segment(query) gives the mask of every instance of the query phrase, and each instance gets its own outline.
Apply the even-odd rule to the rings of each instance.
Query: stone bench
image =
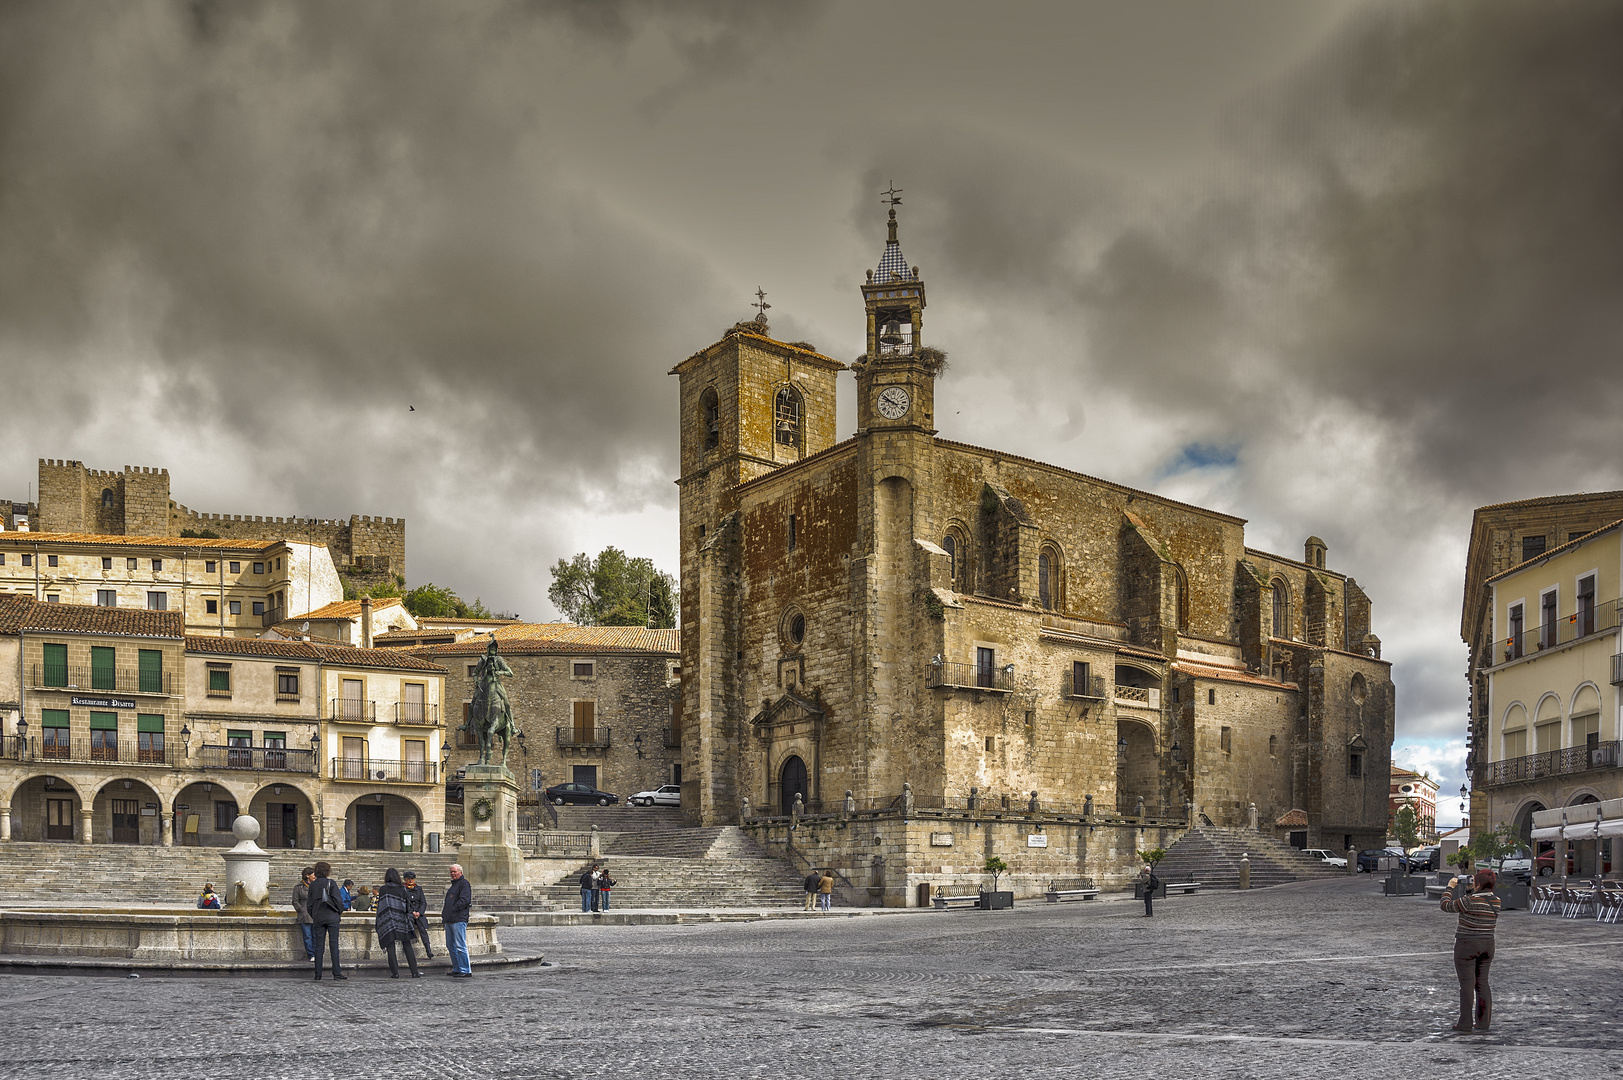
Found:
[[[1047,901],[1051,903],[1078,900],[1091,900],[1097,897],[1101,891],[1096,888],[1081,888],[1083,889],[1059,890],[1049,889],[1045,894]]]
[[[938,910],[946,910],[953,907],[979,907],[981,896],[977,893],[957,896],[946,896],[938,894],[932,898],[932,905]]]
[[[1180,883],[1165,883],[1164,887],[1167,892],[1172,892],[1176,891],[1187,895],[1195,892],[1204,885],[1200,882],[1184,882]]]

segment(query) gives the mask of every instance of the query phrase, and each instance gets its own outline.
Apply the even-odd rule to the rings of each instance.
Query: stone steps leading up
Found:
[[[594,824],[603,832],[641,832],[658,829],[685,830],[692,827],[678,808],[613,806],[607,807],[567,805],[554,807],[558,819],[557,828],[562,831],[589,831]]]
[[[1212,888],[1239,888],[1239,860],[1244,854],[1250,858],[1250,887],[1259,888],[1310,878],[1333,876],[1339,872],[1304,855],[1299,851],[1271,837],[1244,830],[1198,826],[1191,829],[1173,845],[1157,869],[1158,876],[1167,881],[1187,880],[1199,881]]]

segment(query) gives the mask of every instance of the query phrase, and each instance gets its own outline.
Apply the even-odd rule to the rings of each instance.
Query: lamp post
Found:
[[[25,718],[19,716],[16,725],[18,744],[17,760],[24,760],[27,756],[27,737],[28,723]]]
[[[642,736],[640,732],[635,737],[633,741],[637,758],[641,759],[645,756],[642,747]]]

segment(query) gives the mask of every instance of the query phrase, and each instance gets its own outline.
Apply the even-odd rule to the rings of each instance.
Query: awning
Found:
[[[1531,839],[1536,841],[1545,840],[1553,841],[1561,839],[1561,826],[1550,826],[1552,827],[1534,828],[1531,832]]]
[[[1623,836],[1623,819],[1612,819],[1601,822],[1598,832],[1599,837]]]
[[[1565,837],[1568,842],[1577,842],[1596,839],[1597,835],[1595,821],[1591,820],[1579,823],[1569,823],[1565,829]]]

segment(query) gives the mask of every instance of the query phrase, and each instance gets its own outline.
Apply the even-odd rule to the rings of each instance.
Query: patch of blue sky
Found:
[[[1232,468],[1238,464],[1239,447],[1235,444],[1189,443],[1181,447],[1176,455],[1157,472],[1157,479],[1162,480],[1188,472],[1200,470]]]

